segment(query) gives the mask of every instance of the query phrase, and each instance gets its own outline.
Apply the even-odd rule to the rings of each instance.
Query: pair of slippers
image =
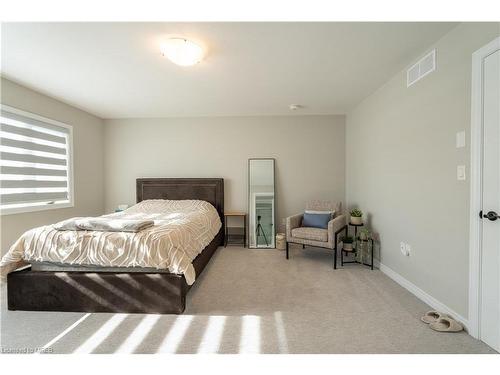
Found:
[[[448,315],[446,314],[440,313],[436,311],[428,311],[421,319],[424,323],[429,324],[430,328],[436,331],[441,332],[458,332],[463,330],[463,325]]]

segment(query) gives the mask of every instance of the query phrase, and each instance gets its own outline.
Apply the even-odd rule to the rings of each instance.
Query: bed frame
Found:
[[[97,273],[81,272],[67,272],[33,271],[30,267],[11,273],[7,276],[8,310],[84,312],[145,313],[180,314],[184,311],[187,293],[190,288],[183,275],[168,273],[143,273],[133,272],[129,273],[101,272]],[[137,202],[147,199],[196,199],[208,201],[217,209],[222,222],[221,229],[212,242],[193,260],[197,279],[218,247],[224,243],[224,182],[222,178],[142,178],[136,180],[137,190]]]

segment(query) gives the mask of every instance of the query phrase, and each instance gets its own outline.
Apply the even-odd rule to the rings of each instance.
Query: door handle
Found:
[[[490,211],[486,214],[483,215],[483,211],[479,211],[481,212],[479,214],[480,218],[485,218],[491,220],[489,221],[494,221],[498,219],[500,219],[500,216],[494,211]]]

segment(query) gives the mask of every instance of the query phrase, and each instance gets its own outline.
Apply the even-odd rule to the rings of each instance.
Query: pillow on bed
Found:
[[[312,227],[316,228],[327,229],[328,227],[328,223],[331,219],[331,213],[324,213],[320,214],[310,213],[305,212],[303,216],[302,223],[302,227]]]

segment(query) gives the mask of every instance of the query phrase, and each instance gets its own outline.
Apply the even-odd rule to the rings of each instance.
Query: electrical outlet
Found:
[[[411,254],[411,246],[408,244],[406,244],[405,255],[409,257]]]
[[[404,242],[400,242],[400,250],[403,255],[406,255],[406,244]]]

